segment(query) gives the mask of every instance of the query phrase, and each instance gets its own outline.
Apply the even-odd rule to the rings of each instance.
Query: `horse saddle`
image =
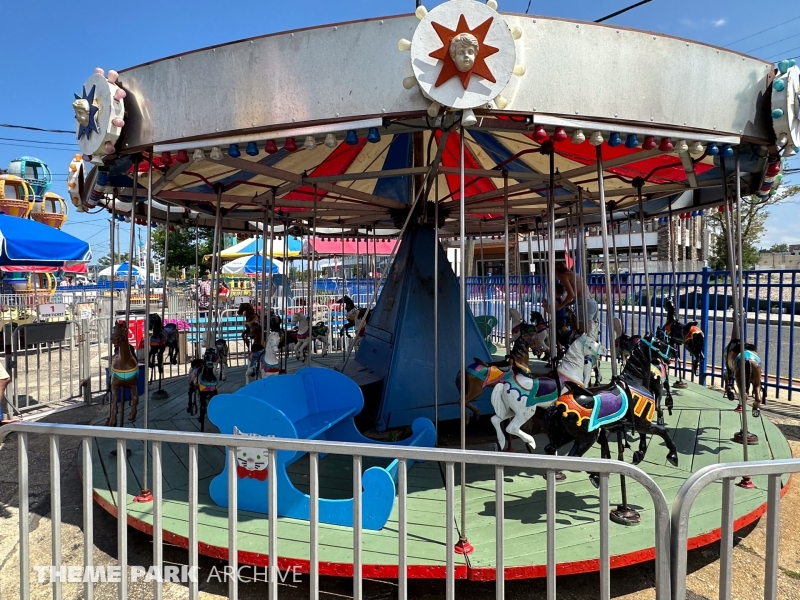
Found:
[[[575,396],[584,396],[588,398],[592,398],[596,395],[601,395],[605,393],[610,393],[615,395],[619,394],[617,383],[613,381],[605,385],[590,389],[586,388],[575,381],[567,380],[564,384],[567,389]]]
[[[486,362],[479,358],[474,357],[474,362],[483,366],[488,367],[495,367],[503,371],[508,371],[510,364],[508,360],[503,360],[490,362]]]

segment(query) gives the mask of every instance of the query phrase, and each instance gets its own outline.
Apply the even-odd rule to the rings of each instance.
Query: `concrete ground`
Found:
[[[19,599],[17,436],[10,436],[0,446],[0,600]],[[47,438],[29,436],[30,538],[30,564],[51,565],[51,503],[49,477],[49,451]],[[79,566],[83,564],[81,484],[78,474],[77,440],[63,439],[60,447],[62,484],[62,564]],[[733,597],[739,600],[763,598],[765,531],[766,518],[735,534]],[[790,488],[781,505],[780,569],[778,597],[785,600],[800,599],[800,531],[793,521],[800,512],[800,484]],[[719,570],[719,543],[689,553],[688,600],[703,600],[717,597]],[[611,587],[612,597],[627,600],[649,600],[655,598],[653,564],[645,564],[612,571]],[[94,565],[115,565],[117,561],[116,519],[94,504]],[[800,457],[800,406],[780,400],[772,400],[762,413],[777,424],[789,440],[794,456]],[[599,576],[591,575],[559,577],[557,584],[558,599],[587,600],[598,597]],[[227,585],[208,578],[214,568],[221,571],[224,562],[200,556],[200,599],[227,598]],[[152,538],[128,528],[128,564],[149,567],[152,559]],[[81,407],[47,416],[43,420],[50,422],[88,424],[101,417],[109,407],[95,405]],[[506,596],[514,599],[541,598],[546,589],[544,580],[507,581]],[[411,580],[408,595],[413,598],[445,598],[444,581]],[[325,598],[352,598],[351,580],[326,577],[320,581],[320,597]],[[396,581],[364,581],[364,598],[377,599],[397,597]],[[279,596],[292,599],[309,597],[308,577],[300,574],[296,583],[291,578],[279,585]],[[458,581],[455,594],[477,598],[494,597],[494,584]],[[241,583],[239,597],[243,600],[267,597],[267,584],[259,581]],[[184,549],[164,544],[164,565],[186,565],[188,558]],[[152,583],[130,583],[128,596],[131,600],[152,598]],[[36,572],[31,572],[31,598],[52,598],[50,584],[38,582]],[[168,582],[164,587],[164,599],[187,598],[187,586]],[[100,583],[95,586],[95,599],[117,598],[116,584]],[[62,596],[67,600],[84,598],[80,584],[64,583]]]

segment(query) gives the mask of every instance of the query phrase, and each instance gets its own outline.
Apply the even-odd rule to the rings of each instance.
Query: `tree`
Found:
[[[167,261],[167,267],[170,273],[183,268],[194,268],[196,257],[200,260],[200,276],[209,270],[202,262],[203,256],[213,253],[213,229],[197,228],[198,249],[195,253],[195,228],[177,228],[170,231]],[[156,260],[164,262],[164,248],[166,233],[165,228],[159,228],[152,231],[152,253]]]
[[[111,266],[112,262],[111,255],[107,254],[98,260],[98,265],[105,267]],[[116,255],[115,260],[116,264],[121,264],[128,261],[128,253],[124,253],[120,255]]]
[[[754,196],[741,199],[741,215],[734,209],[731,216],[733,223],[741,227],[742,251],[742,263],[745,270],[753,268],[759,261],[758,243],[765,229],[764,225],[769,213],[769,208],[800,193],[800,186],[794,185],[786,187],[774,195],[763,201]],[[710,262],[711,269],[722,270],[728,270],[728,251],[726,217],[725,212],[716,212],[709,216],[710,225],[716,229],[719,234],[715,241]],[[735,237],[734,242],[739,243]]]
[[[777,244],[773,244],[770,248],[761,250],[762,252],[773,253],[784,253],[789,252],[789,248],[788,244],[784,243],[779,243]]]

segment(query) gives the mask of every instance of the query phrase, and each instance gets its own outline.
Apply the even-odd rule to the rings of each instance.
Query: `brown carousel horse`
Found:
[[[263,345],[263,331],[260,322],[260,317],[250,303],[243,303],[238,306],[237,314],[240,316],[244,315],[245,320],[244,325],[244,330],[242,333],[242,338],[249,353],[251,344],[256,344]]]
[[[118,391],[128,389],[131,394],[131,410],[128,421],[135,422],[139,398],[137,384],[139,367],[137,359],[128,340],[129,329],[127,324],[120,322],[114,325],[111,335],[111,342],[118,351],[113,357],[111,363],[111,373],[110,396],[111,400],[110,411],[106,426],[113,427],[117,425],[117,413]]]
[[[684,345],[692,358],[692,374],[697,376],[699,372],[699,365],[704,359],[704,349],[705,345],[704,334],[697,321],[691,321],[683,324],[675,318],[675,309],[671,299],[667,299],[664,304],[667,312],[667,320],[662,328],[670,336],[670,343],[675,350],[675,359],[679,358],[677,350],[680,345]]]
[[[732,339],[726,348],[725,357],[725,392],[729,400],[735,400],[733,391],[734,385],[738,387],[741,381],[742,369],[744,369],[745,395],[751,390],[753,395],[753,404],[752,415],[756,417],[760,416],[760,405],[766,405],[766,401],[762,395],[762,371],[760,358],[757,354],[757,349],[755,344],[744,343],[744,352],[742,352],[740,339]],[[741,406],[736,408],[741,411]]]

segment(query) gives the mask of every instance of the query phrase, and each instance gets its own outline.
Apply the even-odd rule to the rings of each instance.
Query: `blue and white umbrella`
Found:
[[[0,214],[0,266],[19,266],[62,267],[66,264],[86,263],[91,260],[90,246],[87,242],[59,230],[31,220]]]
[[[238,258],[226,264],[222,268],[223,275],[236,275],[253,276],[262,274],[262,257],[259,255],[251,255]],[[271,263],[269,259],[266,260],[267,274],[270,270],[274,274],[279,274],[283,273],[284,267],[281,261],[275,260]]]

